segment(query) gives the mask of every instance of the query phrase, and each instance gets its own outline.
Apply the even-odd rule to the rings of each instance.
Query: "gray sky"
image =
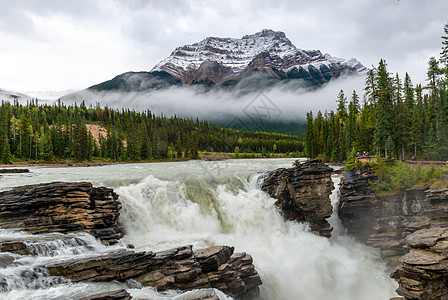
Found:
[[[82,89],[128,71],[148,71],[159,61],[168,56],[175,47],[200,41],[208,36],[239,37],[257,32],[265,28],[283,31],[296,47],[303,49],[317,49],[334,56],[346,58],[355,57],[367,66],[377,65],[380,58],[387,59],[390,72],[398,72],[402,78],[407,70],[414,83],[424,82],[428,57],[439,56],[444,23],[448,22],[448,0],[352,0],[280,1],[253,0],[241,1],[195,0],[190,1],[170,0],[82,0],[70,1],[48,0],[0,0],[0,88],[24,92],[75,89]]]

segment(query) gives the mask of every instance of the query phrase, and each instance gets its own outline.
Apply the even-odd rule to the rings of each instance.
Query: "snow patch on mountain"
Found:
[[[307,68],[312,66],[318,69],[323,65],[327,66],[334,65],[352,68],[360,75],[364,75],[367,70],[360,62],[353,58],[349,59],[336,58],[328,54],[323,54],[318,50],[302,50],[293,45],[283,32],[266,29],[260,32],[250,35],[245,36],[240,39],[236,38],[229,38],[209,37],[197,43],[176,48],[171,55],[157,64],[151,71],[165,71],[177,77],[182,77],[191,72],[199,69],[202,63],[208,61],[212,61],[231,69],[235,75],[242,73],[255,58],[264,53],[272,58],[269,63],[269,67],[288,72],[294,68]]]

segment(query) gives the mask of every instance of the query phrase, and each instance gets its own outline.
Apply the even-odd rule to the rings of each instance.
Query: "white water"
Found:
[[[234,160],[218,162],[188,162],[118,165],[102,167],[76,168],[33,168],[31,174],[11,174],[0,179],[0,190],[20,185],[54,181],[90,181],[97,185],[106,185],[115,188],[123,205],[121,220],[128,231],[121,244],[133,243],[138,249],[160,250],[188,244],[198,248],[221,244],[235,246],[235,251],[250,253],[253,257],[256,268],[262,278],[261,299],[339,299],[343,300],[358,299],[387,300],[395,296],[396,284],[389,276],[377,250],[365,246],[346,236],[335,215],[329,220],[335,229],[330,240],[309,232],[306,225],[293,222],[285,222],[275,207],[273,199],[259,189],[258,184],[259,177],[257,173],[281,167],[290,167],[293,159],[271,159],[267,160]],[[29,286],[13,286],[13,290],[3,293],[9,299],[72,299],[102,291],[116,289],[122,285],[117,283],[101,284],[39,283]],[[39,250],[40,255],[25,264],[32,267],[42,261],[94,254],[108,249],[84,234],[79,237],[85,244],[75,239],[47,243],[48,247]],[[169,292],[161,294],[150,288],[128,289],[134,297],[141,299],[177,299],[188,298],[188,294]],[[18,274],[18,270],[8,267],[0,270],[0,277],[6,272]],[[9,232],[0,230],[0,240],[5,240]],[[333,205],[337,203],[338,193],[334,192],[332,196]],[[335,185],[340,178],[334,177]],[[54,252],[57,247],[62,252]],[[42,275],[37,278],[46,278]]]

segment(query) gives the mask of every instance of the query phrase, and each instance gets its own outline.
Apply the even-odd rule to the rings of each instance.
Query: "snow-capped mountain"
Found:
[[[260,32],[240,38],[233,38],[208,37],[200,42],[176,48],[170,56],[156,64],[150,72],[127,72],[107,81],[91,86],[87,90],[74,93],[63,97],[65,100],[70,99],[80,101],[86,98],[86,93],[95,92],[142,92],[165,89],[175,86],[190,85],[199,85],[207,88],[219,87],[230,89],[234,88],[241,92],[254,91],[271,87],[280,82],[292,83],[287,86],[293,88],[301,88],[305,86],[318,87],[342,75],[351,75],[356,76],[363,75],[367,72],[367,68],[354,58],[350,59],[337,58],[317,50],[302,50],[293,45],[283,32],[266,29]]]
[[[255,71],[266,73],[272,77],[280,79],[309,79],[319,83],[323,83],[342,74],[353,75],[363,75],[368,69],[354,58],[348,59],[337,58],[327,54],[323,54],[318,50],[302,50],[293,45],[283,32],[266,29],[254,34],[245,36],[240,39],[232,38],[209,37],[197,43],[176,48],[170,56],[157,64],[151,71],[164,71],[179,79],[185,84],[191,84],[209,81],[217,84],[236,79]]]

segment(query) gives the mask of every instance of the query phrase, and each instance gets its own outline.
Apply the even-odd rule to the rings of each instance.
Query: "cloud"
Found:
[[[381,57],[386,59],[392,72],[409,72],[415,83],[424,81],[428,56],[439,56],[443,26],[447,21],[448,2],[444,0],[423,1],[419,0],[349,0],[295,1],[291,0],[275,1],[262,0],[232,1],[202,0],[171,1],[141,0],[83,0],[70,2],[54,0],[32,0],[12,1],[0,0],[1,7],[0,14],[0,83],[5,88],[19,90],[44,90],[81,89],[106,80],[127,71],[150,70],[156,63],[170,54],[175,47],[200,41],[208,36],[239,37],[257,32],[264,28],[284,31],[293,44],[302,49],[318,49],[338,57],[350,58],[355,57],[367,66],[376,65]]]
[[[214,89],[208,92],[204,92],[196,87],[175,87],[143,93],[133,92],[129,93],[111,92],[99,92],[83,91],[74,98],[69,96],[61,100],[66,103],[77,101],[78,105],[84,100],[87,105],[99,103],[104,106],[115,108],[132,108],[140,111],[148,109],[159,115],[171,116],[175,115],[186,118],[198,118],[202,120],[217,121],[227,121],[236,117],[241,119],[246,118],[260,106],[266,106],[275,111],[275,121],[304,121],[306,112],[312,110],[315,114],[319,110],[323,111],[336,109],[336,96],[342,88],[349,99],[354,89],[362,98],[364,77],[337,78],[320,89],[311,90],[303,86],[299,87],[297,82],[283,83],[276,84],[260,93],[260,89],[248,88],[242,84],[231,90],[218,90]]]

